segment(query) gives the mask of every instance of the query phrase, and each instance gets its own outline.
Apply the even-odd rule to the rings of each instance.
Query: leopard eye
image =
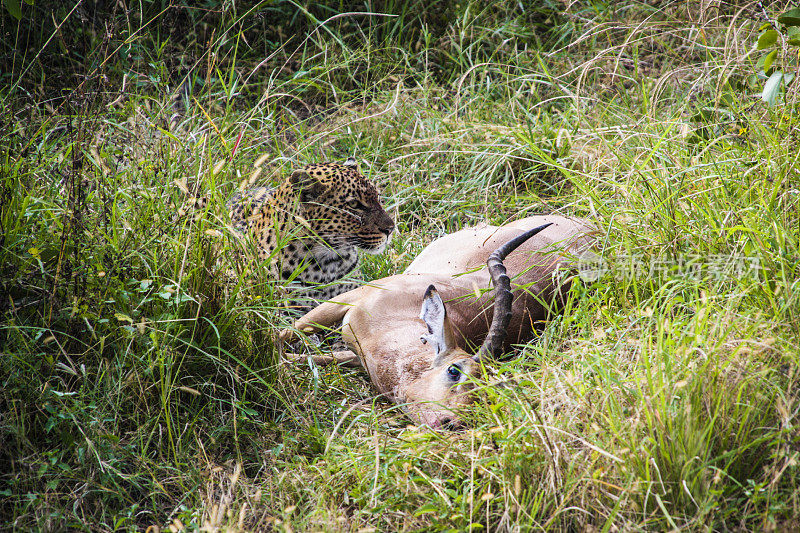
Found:
[[[363,210],[364,206],[359,200],[355,199],[350,199],[347,203],[348,208],[355,210]]]

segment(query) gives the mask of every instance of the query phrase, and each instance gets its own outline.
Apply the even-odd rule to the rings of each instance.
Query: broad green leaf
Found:
[[[738,95],[734,92],[727,91],[720,94],[719,99],[719,103],[724,106],[731,107],[735,105],[739,100]]]
[[[763,67],[765,71],[769,70],[770,67],[773,63],[777,55],[778,51],[779,50],[775,49],[768,54],[767,55],[764,62],[764,66]]]
[[[440,509],[434,504],[429,502],[421,506],[414,514],[415,517],[418,517],[424,514],[438,511]]]
[[[21,20],[21,6],[19,0],[2,0],[6,8],[11,15],[18,20]]]
[[[117,312],[113,315],[121,322],[128,322],[133,323],[133,319],[129,316],[125,314],[118,312]]]
[[[793,26],[787,28],[786,37],[789,45],[794,46],[800,46],[800,27]]]
[[[777,41],[779,33],[775,30],[768,30],[760,35],[757,44],[757,49],[762,50],[769,47],[773,46]]]
[[[782,24],[786,26],[800,26],[800,8],[793,8],[777,17],[777,21]]]
[[[783,72],[779,71],[775,71],[770,77],[765,84],[761,97],[763,102],[767,102],[770,106],[774,105],[778,95],[783,77]]]

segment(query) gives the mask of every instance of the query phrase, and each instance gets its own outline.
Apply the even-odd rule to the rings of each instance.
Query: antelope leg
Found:
[[[353,352],[349,350],[331,352],[331,355],[318,355],[310,356],[314,363],[321,366],[326,366],[332,364],[340,364],[348,367],[357,368],[361,368],[360,358]],[[293,353],[285,353],[284,355],[287,362],[292,363],[304,362],[308,359],[308,355]]]

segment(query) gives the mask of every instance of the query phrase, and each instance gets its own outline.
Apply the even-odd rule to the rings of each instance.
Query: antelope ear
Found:
[[[435,357],[434,362],[434,366],[438,366],[441,362],[442,356],[455,346],[454,337],[452,326],[448,317],[445,305],[434,285],[430,285],[427,289],[425,293],[419,318],[425,322],[429,333],[421,337],[421,341],[426,344],[430,344],[434,352]]]
[[[321,183],[310,173],[305,169],[296,169],[291,173],[289,180],[294,190],[300,193],[301,202],[306,202],[311,201],[326,191],[326,186]]]

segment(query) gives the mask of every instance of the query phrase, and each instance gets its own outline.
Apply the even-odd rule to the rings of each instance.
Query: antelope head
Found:
[[[428,333],[421,336],[420,341],[430,349],[431,362],[429,368],[408,379],[402,379],[394,391],[395,400],[402,404],[406,412],[413,420],[434,428],[457,428],[460,424],[456,412],[458,408],[472,403],[473,378],[480,374],[481,362],[486,358],[500,355],[512,314],[512,297],[510,281],[503,261],[507,255],[529,238],[552,224],[544,224],[528,231],[509,241],[489,255],[487,264],[494,287],[494,304],[492,321],[483,344],[473,356],[457,345],[453,326],[448,315],[446,305],[432,283],[425,292],[419,317],[426,325]]]

